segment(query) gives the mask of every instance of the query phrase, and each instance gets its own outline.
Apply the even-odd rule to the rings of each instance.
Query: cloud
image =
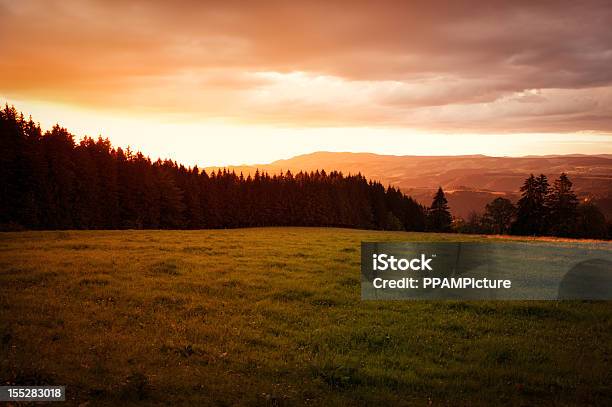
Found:
[[[607,1],[528,1],[506,2],[474,1],[291,2],[115,1],[0,0],[0,93],[20,99],[56,101],[83,106],[138,112],[179,113],[194,119],[224,119],[244,123],[279,123],[297,126],[387,126],[476,131],[612,131],[609,106],[612,84],[612,9]]]

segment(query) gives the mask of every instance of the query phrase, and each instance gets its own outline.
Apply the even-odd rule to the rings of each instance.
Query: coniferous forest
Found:
[[[0,112],[0,230],[39,229],[190,229],[271,226],[325,226],[369,229],[574,237],[585,238],[609,238],[610,227],[601,211],[590,202],[580,202],[572,190],[572,183],[564,173],[550,186],[545,175],[527,177],[521,190],[522,196],[516,205],[506,198],[497,198],[487,205],[483,214],[474,214],[467,219],[453,218],[442,188],[434,196],[430,207],[425,207],[392,186],[386,187],[359,174],[353,175],[323,171],[273,174],[256,172],[253,176],[222,170],[210,172],[181,165],[171,160],[152,160],[139,152],[113,147],[108,139],[86,137],[77,143],[73,135],[58,125],[43,133],[39,125],[7,105]]]
[[[43,133],[39,125],[20,114],[12,107],[6,106],[0,113],[0,224],[3,229],[92,229],[153,228],[176,229],[227,228],[265,226],[328,226],[393,230],[425,230],[425,208],[396,189],[367,180],[363,176],[321,171],[277,174],[257,173],[247,176],[224,170],[208,173],[195,167],[189,168],[170,160],[153,161],[139,153],[113,147],[107,139],[85,137],[78,144],[69,132],[58,125]]]

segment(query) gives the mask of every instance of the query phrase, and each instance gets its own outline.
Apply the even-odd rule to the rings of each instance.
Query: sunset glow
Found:
[[[0,379],[0,403],[33,405],[56,401],[77,406],[399,406],[612,405],[612,78],[612,0],[0,0]]]
[[[590,2],[588,8],[572,1],[551,7],[529,3],[494,5],[484,2],[458,7],[452,2],[391,2],[329,5],[325,2],[267,4],[250,7],[231,2],[195,2],[184,8],[167,2],[43,1],[0,1],[0,99],[33,116],[46,128],[58,121],[78,136],[102,134],[118,146],[130,146],[154,157],[170,157],[187,164],[218,165],[267,162],[313,151],[359,151],[403,155],[452,155],[465,154],[512,155],[581,153],[590,154],[612,153],[612,35],[609,29],[612,13],[605,3]]]

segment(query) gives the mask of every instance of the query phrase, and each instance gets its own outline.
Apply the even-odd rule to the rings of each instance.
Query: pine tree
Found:
[[[450,213],[447,200],[441,187],[440,186],[434,197],[427,214],[427,230],[435,232],[447,232],[451,231],[452,217]]]
[[[557,236],[562,236],[566,237],[575,234],[578,218],[577,208],[578,206],[578,200],[572,189],[572,183],[564,172],[554,183],[547,201],[549,212],[548,218],[549,230],[552,235]]]
[[[537,197],[539,204],[538,209],[536,213],[536,219],[541,220],[538,224],[538,235],[544,235],[549,233],[550,218],[549,218],[550,210],[548,206],[548,202],[550,191],[550,186],[547,178],[545,174],[540,174],[536,179],[537,183],[536,184]]]
[[[532,173],[525,181],[520,190],[522,194],[521,197],[517,203],[516,220],[512,226],[512,233],[522,235],[542,235],[546,233],[547,229],[548,210],[547,203],[549,188],[547,177],[542,174],[536,178]]]
[[[160,227],[166,229],[179,229],[184,227],[183,213],[185,209],[183,201],[183,191],[177,187],[172,170],[176,168],[173,164],[167,161],[162,163],[158,161],[156,164],[157,169],[156,174],[157,187],[159,195],[160,219]]]
[[[18,151],[24,149],[23,143],[21,139],[21,133],[17,121],[17,111],[7,105],[0,112],[0,215],[0,223],[5,228],[18,226],[10,223],[18,223],[18,216],[16,210],[19,204],[19,200],[17,188],[19,183],[15,157]]]

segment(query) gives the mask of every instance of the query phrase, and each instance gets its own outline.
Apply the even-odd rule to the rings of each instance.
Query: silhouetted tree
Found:
[[[555,181],[548,197],[547,202],[549,212],[547,217],[549,228],[548,232],[554,236],[571,236],[575,234],[577,225],[577,214],[578,200],[572,189],[572,183],[564,172]]]
[[[431,205],[427,213],[427,230],[437,232],[447,232],[451,231],[452,217],[448,206],[448,202],[441,187],[438,190],[435,194]]]
[[[391,229],[422,230],[426,221],[423,207],[396,188],[385,188],[378,182],[367,181],[361,174],[344,176],[341,172],[316,171],[270,175],[258,171],[252,176],[221,170],[209,173],[196,168],[187,168],[170,160],[152,162],[149,158],[128,149],[113,148],[108,139],[84,137],[77,145],[68,130],[57,125],[43,135],[39,126],[24,118],[12,107],[5,106],[0,113],[0,228],[23,228],[54,229],[77,228],[86,229],[119,228],[219,228],[278,225],[327,226]]]
[[[612,237],[612,235],[609,235],[608,228],[604,214],[600,211],[598,207],[591,202],[587,201],[578,205],[576,211],[576,215],[577,215],[574,227],[574,237],[601,239]]]
[[[512,224],[516,209],[510,200],[500,197],[498,197],[488,204],[486,206],[482,222],[488,226],[488,230],[495,234],[504,234],[509,233]]]
[[[516,220],[512,226],[512,230],[514,234],[525,235],[543,235],[546,231],[546,226],[548,215],[547,200],[549,189],[548,181],[546,176],[542,174],[536,178],[532,173],[525,181],[521,189],[522,196],[517,203]]]

